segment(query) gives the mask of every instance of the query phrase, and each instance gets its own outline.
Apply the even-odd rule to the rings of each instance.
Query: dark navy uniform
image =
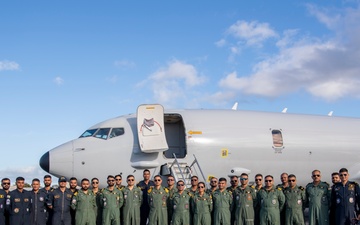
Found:
[[[66,191],[62,192],[60,188],[56,189],[50,193],[49,198],[47,202],[47,206],[52,205],[53,209],[53,212],[52,225],[71,225],[71,217],[70,212],[71,206],[71,202],[73,195],[73,194],[69,189],[65,189],[65,190]]]
[[[25,190],[24,189],[21,193],[18,189],[14,189],[16,190],[11,191],[8,196],[6,202],[6,208],[8,211],[10,215],[10,225],[29,225],[31,224],[30,219],[30,214],[32,206],[31,205],[31,193]]]
[[[31,191],[32,202],[31,219],[31,224],[34,225],[46,225],[47,217],[47,206],[46,201],[47,197],[47,193],[42,190],[40,190],[36,193],[33,191]]]
[[[5,213],[6,201],[7,195],[5,191],[1,189],[0,190],[0,225],[5,225]]]
[[[47,223],[45,224],[50,225],[52,225],[52,220],[53,210],[48,208],[47,209]],[[48,201],[50,193],[55,189],[51,187],[49,190],[47,190],[44,188],[41,189],[42,191],[46,193],[46,202]]]
[[[150,180],[147,185],[144,181],[141,181],[136,185],[141,188],[143,196],[143,202],[140,208],[141,221],[140,224],[142,225],[146,225],[147,220],[149,216],[150,209],[148,201],[148,191],[150,188],[155,186],[155,183],[151,180]]]
[[[350,224],[354,222],[354,218],[356,218],[356,210],[360,205],[360,189],[358,184],[354,182],[348,181],[345,185],[338,183],[334,185],[332,189],[331,200],[331,214],[335,215],[335,225],[341,225]]]

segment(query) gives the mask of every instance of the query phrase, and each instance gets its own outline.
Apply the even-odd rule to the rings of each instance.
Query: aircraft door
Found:
[[[137,110],[137,126],[139,145],[142,152],[147,153],[160,152],[168,150],[168,146],[165,135],[164,118],[164,110],[162,105],[156,104],[151,105],[140,105]]]

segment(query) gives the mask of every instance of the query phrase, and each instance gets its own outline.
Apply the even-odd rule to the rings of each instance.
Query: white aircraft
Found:
[[[352,180],[360,181],[360,118],[353,118],[306,115],[232,110],[174,110],[164,111],[162,105],[140,105],[136,114],[122,116],[104,121],[89,128],[78,138],[63,144],[45,153],[40,160],[40,166],[52,175],[82,178],[99,178],[104,186],[107,175],[120,173],[125,177],[130,174],[136,175],[138,181],[142,179],[142,171],[149,168],[153,175],[158,174],[164,175],[173,174],[176,180],[182,179],[188,181],[191,175],[196,175],[202,180],[207,181],[212,176],[218,177],[238,176],[242,173],[248,173],[251,181],[257,173],[274,175],[276,183],[280,183],[280,173],[296,174],[299,184],[304,185],[311,181],[311,172],[315,169],[319,169],[322,173],[322,180],[330,182],[330,175],[343,167],[348,168]]]

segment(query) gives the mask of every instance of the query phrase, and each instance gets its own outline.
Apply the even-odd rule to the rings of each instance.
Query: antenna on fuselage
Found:
[[[288,108],[284,108],[282,111],[282,113],[287,113]]]
[[[333,115],[333,111],[331,111],[328,113],[328,117],[329,115],[330,117]]]
[[[237,103],[236,101],[232,108],[232,110],[237,110],[238,105],[238,101]]]

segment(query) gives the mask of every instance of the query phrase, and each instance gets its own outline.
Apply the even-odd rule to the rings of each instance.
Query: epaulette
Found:
[[[148,194],[150,194],[151,193],[153,188],[151,186],[148,190]]]
[[[282,191],[282,188],[281,187],[277,187],[277,190]]]
[[[166,186],[164,189],[166,193],[169,193],[169,190]]]
[[[299,189],[303,191],[304,189],[305,191],[305,188],[301,186],[299,186]]]
[[[78,192],[76,192],[72,195],[77,196],[78,194]]]
[[[122,185],[121,187],[117,187],[118,190],[122,191],[124,188]]]
[[[195,196],[190,192],[186,193],[191,197]]]
[[[249,187],[253,188],[251,189],[255,189],[255,186],[253,185]]]
[[[103,188],[99,191],[102,193],[105,189],[106,188]]]
[[[231,194],[232,194],[232,191],[230,190],[227,191]]]

